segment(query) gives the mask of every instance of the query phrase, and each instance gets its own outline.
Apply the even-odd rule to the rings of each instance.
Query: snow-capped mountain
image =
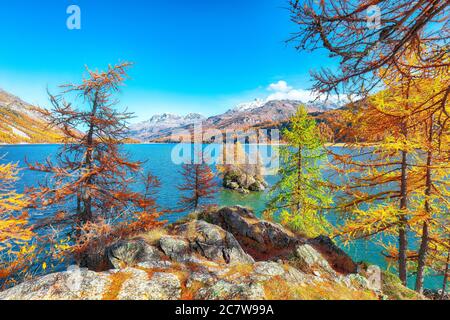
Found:
[[[238,104],[237,106],[233,108],[228,110],[227,113],[235,113],[252,110],[263,106],[266,102],[266,101],[259,99],[255,99],[254,101]]]
[[[198,114],[190,114],[183,116],[165,113],[166,114],[156,115],[148,120],[132,126],[130,135],[133,138],[143,141],[169,141],[174,133],[179,129],[191,130],[194,123],[201,122],[203,129],[217,129],[221,130],[232,129],[243,129],[271,123],[279,123],[286,122],[296,111],[299,105],[304,103],[302,101],[286,100],[275,100],[267,101],[256,99],[251,102],[239,104],[225,113],[205,118]],[[322,112],[339,107],[333,103],[311,102],[305,104],[310,112]]]
[[[197,113],[190,113],[184,116],[168,113],[164,113],[162,114],[155,115],[150,118],[151,119],[130,126],[130,136],[136,139],[143,140],[151,140],[174,130],[181,127],[199,122],[206,118]]]

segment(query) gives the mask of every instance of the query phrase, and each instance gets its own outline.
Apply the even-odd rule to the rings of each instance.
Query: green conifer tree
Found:
[[[281,178],[272,188],[270,194],[271,198],[265,214],[273,218],[275,214],[280,217],[281,222],[292,229],[311,237],[329,233],[330,225],[323,213],[323,208],[331,205],[331,198],[321,175],[321,166],[326,159],[326,155],[318,128],[314,119],[308,115],[307,110],[304,106],[300,106],[295,114],[290,120],[290,126],[283,131],[283,137],[288,145],[280,147],[280,165],[279,174]]]

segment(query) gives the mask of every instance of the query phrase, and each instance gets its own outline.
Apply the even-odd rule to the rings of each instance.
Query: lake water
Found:
[[[144,169],[150,171],[160,179],[161,183],[161,188],[158,194],[158,204],[163,208],[174,208],[180,196],[177,184],[181,181],[180,166],[173,163],[171,157],[174,144],[143,144],[141,145],[128,145],[124,146],[125,150],[129,153],[133,160],[145,161]],[[21,168],[26,168],[25,159],[29,162],[42,161],[55,154],[59,146],[55,145],[16,145],[12,146],[0,146],[0,155],[4,155],[0,162],[17,162]],[[342,248],[356,261],[366,261],[388,269],[385,260],[381,254],[382,247],[377,243],[377,239],[369,241],[361,240]],[[221,190],[217,196],[214,202],[221,206],[230,205],[240,205],[253,208],[257,214],[261,213],[265,206],[267,199],[267,194],[263,192],[245,195],[227,190]],[[36,185],[45,178],[45,174],[33,172],[28,170],[21,171],[21,178],[17,183],[17,190],[21,192],[27,187]],[[442,284],[442,277],[432,276],[428,276],[425,281],[425,287],[430,288],[441,288]],[[266,180],[270,185],[277,181],[277,176],[267,176]],[[179,213],[168,218],[172,221],[178,219],[187,213]],[[413,277],[410,277],[410,285],[412,286],[414,282]],[[336,220],[336,217],[331,216],[330,220]],[[32,219],[41,218],[32,216]]]

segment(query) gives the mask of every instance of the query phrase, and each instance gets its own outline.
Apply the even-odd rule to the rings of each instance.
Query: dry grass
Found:
[[[294,290],[295,296],[298,296],[299,299],[306,300],[379,300],[376,294],[370,291],[366,290],[355,290],[351,289],[346,286],[339,284],[325,281],[327,282],[316,283],[304,287],[300,286],[295,287]]]
[[[151,245],[156,245],[158,244],[161,237],[168,234],[168,231],[163,227],[159,227],[154,229],[153,229],[136,237],[137,238],[142,239],[147,243]]]
[[[286,280],[285,280],[279,276],[274,276],[271,280],[267,281],[263,284],[265,295],[265,299],[270,300],[290,300],[294,299],[292,289],[288,284]]]
[[[244,276],[248,276],[252,274],[254,270],[254,268],[252,264],[235,264],[237,265],[232,265],[229,269],[229,270],[224,276],[225,278],[233,275],[238,274]]]
[[[265,298],[269,300],[377,300],[378,298],[376,294],[367,290],[353,290],[343,285],[327,281],[310,284],[300,285],[291,285],[285,280],[280,277],[274,277],[274,278],[264,283]]]

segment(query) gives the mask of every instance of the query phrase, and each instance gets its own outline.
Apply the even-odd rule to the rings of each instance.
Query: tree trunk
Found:
[[[94,134],[95,119],[97,111],[98,103],[98,93],[96,93],[94,97],[91,114],[89,128],[86,138],[86,148],[85,169],[91,172],[93,165],[93,156],[94,142],[93,138]],[[89,192],[89,187],[93,182],[92,176],[89,176],[84,187],[83,186],[82,192],[83,210],[80,211],[80,226],[82,226],[88,222],[93,221],[92,202],[92,198]],[[92,260],[93,256],[89,251],[89,249],[85,252],[80,253],[79,259],[79,263],[80,267],[85,268],[93,269],[97,268],[96,262]]]
[[[447,283],[449,275],[449,271],[450,255],[450,249],[448,252],[446,265],[444,273],[443,288],[442,286],[441,300],[444,300],[446,292]]]
[[[407,219],[404,212],[407,208],[407,155],[408,155],[407,151],[402,151],[401,170],[400,198],[400,206],[399,229],[399,255],[398,259],[399,273],[399,277],[403,285],[407,286],[407,230],[406,232]],[[406,124],[404,122],[402,130],[405,138],[406,138],[407,134]]]
[[[93,160],[93,148],[94,150],[93,140],[95,121],[97,111],[98,103],[98,92],[95,92],[91,115],[90,122],[89,130],[87,136],[86,148],[87,148],[86,152],[85,167],[90,171],[92,170]],[[81,216],[81,220],[82,224],[93,220],[92,205],[92,198],[89,192],[89,186],[92,182],[92,175],[86,181],[87,188],[85,188],[83,198],[84,208],[83,212]]]
[[[431,209],[429,201],[429,198],[431,194],[432,182],[431,177],[432,151],[428,151],[427,154],[426,182],[425,197],[425,211],[427,215],[425,222],[423,223],[422,232],[421,243],[419,251],[417,272],[415,290],[422,294],[423,292],[424,269],[425,269],[428,250],[429,237],[428,232],[428,220],[431,214]],[[431,143],[433,136],[433,122],[431,119],[430,124],[428,142]]]
[[[297,157],[298,157],[297,162],[297,200],[296,198],[297,204],[297,209],[299,215],[302,209],[301,196],[303,192],[302,191],[302,178],[303,172],[302,170],[303,166],[302,147],[303,146],[299,146],[298,148],[298,152]]]
[[[422,233],[421,244],[420,246],[418,258],[418,263],[416,279],[415,289],[418,293],[422,294],[423,292],[424,270],[425,268],[428,249],[428,222],[423,222]]]
[[[195,210],[199,209],[198,208],[200,195],[199,191],[200,189],[199,181],[200,167],[199,165],[195,165],[195,202],[194,201]]]

